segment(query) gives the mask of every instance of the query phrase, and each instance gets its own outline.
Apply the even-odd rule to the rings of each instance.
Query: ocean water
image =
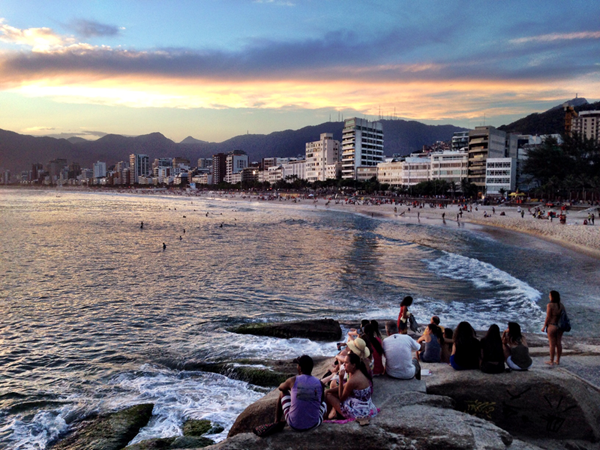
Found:
[[[335,344],[299,339],[287,340],[229,334],[227,327],[248,322],[331,317],[337,319],[396,318],[401,297],[411,294],[416,300],[411,310],[422,323],[435,313],[450,327],[465,319],[479,329],[516,319],[528,331],[541,331],[548,290],[559,289],[571,313],[574,333],[588,334],[596,329],[600,312],[599,261],[528,236],[477,227],[432,226],[326,210],[323,203],[318,206],[285,202],[245,202],[219,198],[101,193],[0,190],[0,448],[44,449],[67,431],[71,423],[92,413],[111,411],[137,403],[155,403],[152,420],[133,441],[181,434],[181,425],[187,418],[206,418],[224,426],[226,431],[212,438],[222,440],[240,411],[264,394],[266,390],[218,374],[181,370],[187,361],[217,361],[234,358],[291,358],[301,354],[334,355]]]

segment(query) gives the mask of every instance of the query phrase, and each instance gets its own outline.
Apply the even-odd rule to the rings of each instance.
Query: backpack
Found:
[[[561,309],[560,316],[558,322],[558,329],[564,332],[570,332],[571,328],[570,321],[565,308],[564,307]]]

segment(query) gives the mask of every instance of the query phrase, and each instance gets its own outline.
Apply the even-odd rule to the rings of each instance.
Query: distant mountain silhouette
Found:
[[[565,114],[563,108],[563,103],[552,108],[542,113],[534,113],[529,115],[510,124],[497,127],[501,130],[512,133],[540,135],[545,134],[557,134],[564,133],[564,122]],[[573,106],[576,111],[593,110],[600,109],[600,102],[593,103],[589,104],[585,98],[576,98],[565,102]]]
[[[182,144],[206,144],[207,142],[193,138],[192,136],[188,136],[179,143]]]
[[[83,138],[75,136],[65,139],[68,141],[72,143],[73,144],[75,144],[83,142],[87,142],[87,140]]]
[[[209,157],[216,153],[226,153],[240,148],[248,153],[251,161],[258,161],[264,157],[293,157],[305,154],[305,143],[318,140],[321,133],[333,133],[335,139],[341,140],[343,122],[328,122],[318,125],[305,127],[298,130],[289,130],[274,132],[267,135],[253,134],[240,135],[219,143],[201,141],[190,136],[178,144],[158,132],[135,137],[108,134],[94,141],[79,138],[61,139],[27,136],[8,131],[0,130],[0,167],[8,169],[14,174],[31,168],[32,163],[46,164],[51,160],[57,158],[66,158],[68,163],[77,162],[83,167],[90,167],[96,161],[105,161],[109,166],[120,161],[128,161],[130,153],[139,153],[148,154],[151,160],[160,157],[186,157],[194,166],[200,157]],[[388,157],[395,153],[407,154],[440,140],[450,140],[453,132],[465,129],[451,125],[426,125],[417,121],[394,120],[382,120],[384,131],[384,152]]]

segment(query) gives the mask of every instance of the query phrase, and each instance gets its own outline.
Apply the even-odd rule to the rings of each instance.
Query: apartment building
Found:
[[[479,126],[469,132],[469,138],[468,149],[469,157],[468,180],[477,186],[482,188],[485,186],[486,168],[486,160],[489,158],[503,158],[506,154],[506,133],[491,126]]]
[[[516,189],[517,173],[517,159],[512,157],[508,157],[504,158],[488,158],[486,161],[486,179],[485,183],[486,191],[486,195],[501,195],[501,191],[508,193]]]
[[[408,157],[403,161],[402,180],[402,185],[407,186],[415,185],[419,183],[427,181],[430,179],[431,159],[422,157]]]
[[[336,178],[337,172],[341,167],[339,160],[339,154],[340,142],[333,139],[333,133],[321,133],[319,141],[306,143],[306,178],[309,182],[324,181],[329,178],[334,174],[332,178]]]
[[[579,113],[579,116],[572,119],[572,133],[576,133],[589,139],[595,139],[596,141],[600,141],[600,110],[595,110],[591,111],[583,111]]]
[[[240,172],[249,165],[249,160],[248,156],[245,151],[239,150],[235,150],[226,154],[225,165],[225,176],[224,181],[229,183],[234,184],[241,181],[241,176],[235,176],[242,173]]]
[[[379,122],[371,122],[365,119],[355,118],[345,120],[342,137],[342,178],[349,179],[357,179],[357,167],[366,166],[375,166],[384,161],[383,150],[383,125]]]
[[[467,131],[462,131],[453,133],[451,146],[453,151],[460,151],[464,149],[468,149],[469,138],[469,134],[470,130],[465,130]]]
[[[453,182],[460,187],[461,180],[468,177],[469,155],[468,151],[445,151],[443,152],[430,154],[430,180],[444,180],[449,183]]]
[[[140,177],[144,177],[150,173],[150,167],[149,156],[145,154],[130,154],[130,184],[135,184],[140,182]]]
[[[223,153],[219,153],[212,156],[213,161],[212,166],[213,174],[213,184],[218,184],[224,181],[226,173],[226,155]]]

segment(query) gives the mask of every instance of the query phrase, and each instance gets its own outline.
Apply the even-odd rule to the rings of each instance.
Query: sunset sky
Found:
[[[578,95],[592,101],[600,100],[600,1],[449,1],[253,0],[173,0],[79,1],[0,0],[0,128],[26,134],[64,136],[78,135],[92,140],[106,133],[137,135],[158,131],[177,142],[189,135],[201,140],[220,141],[244,133],[266,133],[355,116],[376,119],[380,114],[435,124],[449,123],[469,127],[484,123],[500,126],[532,112],[540,112]]]

